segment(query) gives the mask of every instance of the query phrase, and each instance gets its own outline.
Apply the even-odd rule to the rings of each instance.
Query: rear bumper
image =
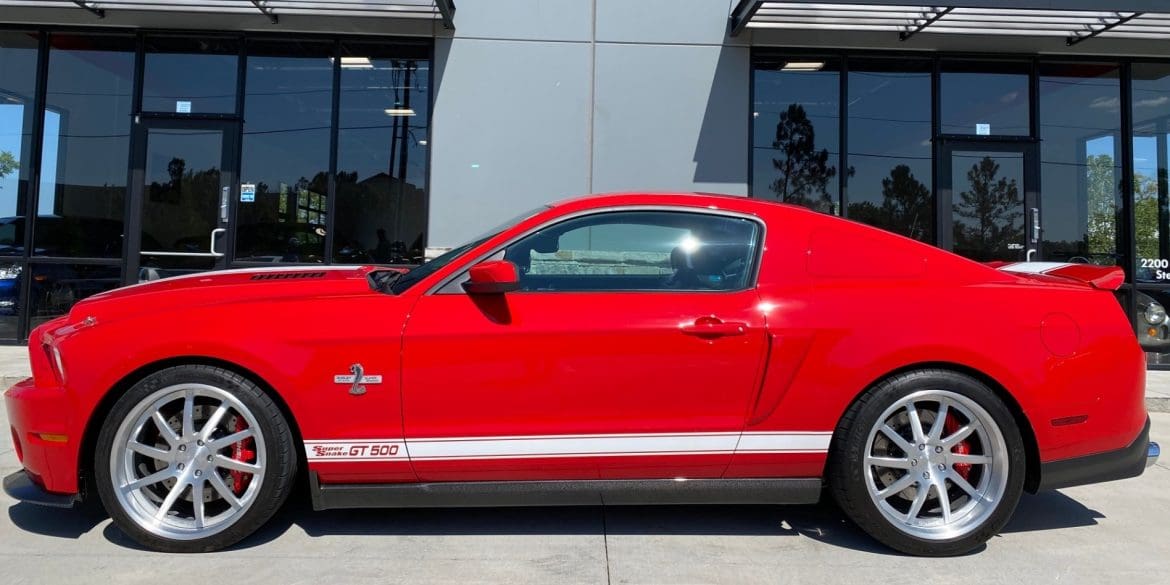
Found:
[[[1144,426],[1137,437],[1126,447],[1113,451],[1041,464],[1039,490],[1055,489],[1131,478],[1141,475],[1147,467],[1152,466],[1160,454],[1160,449],[1158,445],[1149,441],[1150,422],[1148,416]]]
[[[46,506],[64,508],[71,508],[79,499],[77,495],[57,494],[49,492],[36,483],[25,470],[20,470],[5,477],[3,481],[3,488],[5,493],[14,499],[23,502]]]

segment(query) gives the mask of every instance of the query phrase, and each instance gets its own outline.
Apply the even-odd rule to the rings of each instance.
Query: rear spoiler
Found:
[[[1033,274],[1057,277],[1073,280],[1087,284],[1097,289],[1115,291],[1124,283],[1125,275],[1121,267],[1113,266],[1103,266],[1080,263],[1030,262],[1013,263],[998,261],[985,264],[1002,271],[1018,274],[1027,275]]]

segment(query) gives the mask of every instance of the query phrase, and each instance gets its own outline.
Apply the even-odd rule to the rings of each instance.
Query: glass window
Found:
[[[932,190],[931,63],[908,60],[886,61],[850,59],[848,78],[848,133],[847,214],[849,218],[924,241],[933,241],[934,212]]]
[[[25,216],[29,189],[29,161],[32,148],[32,128],[35,112],[33,108],[36,80],[38,37],[35,33],[0,32],[0,256],[22,256],[25,251]],[[0,260],[0,340],[14,341],[19,337],[18,326],[20,284],[24,266],[15,260]]]
[[[1167,210],[1170,206],[1167,177],[1170,172],[1170,156],[1168,146],[1170,135],[1170,64],[1134,63],[1133,68],[1133,153],[1134,183],[1131,189],[1135,219],[1135,235],[1138,259],[1137,282],[1170,284],[1170,270],[1161,270],[1161,264],[1170,263],[1170,236],[1167,232],[1170,222]]]
[[[594,215],[566,221],[541,230],[511,245],[505,250],[504,259],[514,262],[519,267],[521,290],[527,291],[733,290],[749,287],[757,253],[758,223],[745,219],[695,213],[667,212],[619,212]]]
[[[199,114],[236,112],[239,43],[238,39],[206,37],[195,38],[177,37],[148,37],[145,44],[145,58],[142,107],[143,111]]]
[[[754,71],[753,138],[753,172],[751,192],[753,196],[801,205],[827,213],[839,213],[839,137],[840,63],[834,60],[801,57],[757,62]]]
[[[1126,264],[1118,247],[1117,228],[1119,224],[1121,169],[1121,105],[1119,70],[1117,64],[1071,63],[1054,63],[1041,65],[1039,82],[1040,118],[1041,193],[1043,256],[1046,260],[1084,262],[1106,265]]]
[[[1029,84],[1029,67],[1026,63],[953,61],[943,63],[940,81],[941,121],[942,134],[1021,136],[1030,135]]]
[[[427,220],[426,174],[430,72],[426,52],[421,48],[353,43],[342,44],[340,103],[338,136],[336,209],[333,260],[338,263],[374,262],[392,264],[422,263],[426,243],[425,232]]]
[[[28,164],[32,147],[32,127],[35,113],[33,108],[36,80],[38,41],[36,33],[0,32],[0,213],[3,217],[0,229],[0,256],[22,255],[24,251],[24,216],[29,186]],[[0,312],[4,307],[4,300],[0,298]]]
[[[1150,354],[1150,364],[1170,364],[1170,324],[1159,317],[1160,310],[1170,306],[1170,256],[1170,186],[1168,180],[1170,167],[1170,64],[1156,63],[1135,63],[1132,68],[1133,76],[1133,184],[1129,190],[1135,218],[1134,233],[1137,255],[1135,281],[1138,286],[1136,325],[1139,341]]]
[[[55,264],[34,264],[32,268],[32,282],[30,296],[30,329],[59,316],[66,314],[75,303],[89,296],[119,287],[122,283],[120,266],[93,265],[89,264]]]
[[[134,69],[134,39],[130,37],[88,35],[51,35],[49,57],[40,189],[34,233],[35,255],[114,258],[122,256],[122,239],[126,194]]]
[[[241,200],[238,207],[236,260],[277,261],[324,262],[330,139],[332,117],[333,43],[274,43],[249,43],[247,66],[241,182],[255,186],[255,197]],[[368,257],[337,258],[341,261],[368,262]]]

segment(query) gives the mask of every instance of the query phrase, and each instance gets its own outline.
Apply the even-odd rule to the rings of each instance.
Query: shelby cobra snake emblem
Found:
[[[362,395],[366,393],[366,388],[364,384],[380,384],[382,381],[382,375],[365,375],[363,366],[359,362],[351,365],[349,369],[350,375],[334,375],[334,384],[350,384],[349,394],[356,396]]]

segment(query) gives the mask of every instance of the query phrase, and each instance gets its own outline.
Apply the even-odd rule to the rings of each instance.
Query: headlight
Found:
[[[1166,321],[1167,313],[1164,307],[1159,303],[1155,301],[1151,301],[1144,312],[1144,317],[1147,322],[1153,325],[1159,325]]]
[[[55,344],[45,342],[42,346],[50,363],[50,368],[60,385],[65,383],[65,375],[64,366],[60,350]]]
[[[0,280],[9,280],[18,278],[21,273],[22,269],[21,265],[17,264],[12,264],[5,266],[0,266]]]

